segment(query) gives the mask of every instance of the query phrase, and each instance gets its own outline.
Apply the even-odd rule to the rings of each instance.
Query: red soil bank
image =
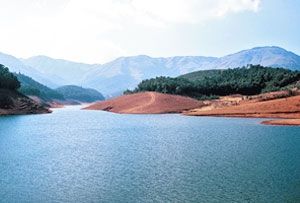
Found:
[[[187,97],[164,94],[153,92],[142,92],[144,93],[139,93],[121,96],[110,100],[98,102],[91,105],[83,109],[94,110],[101,110],[125,114],[149,114],[172,113],[179,113],[183,111],[199,107],[203,105],[200,101]]]

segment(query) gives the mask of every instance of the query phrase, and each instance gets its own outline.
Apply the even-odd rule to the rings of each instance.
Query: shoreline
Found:
[[[210,117],[214,117],[235,118],[258,118],[267,119],[259,123],[263,125],[276,126],[300,126],[300,117],[294,115],[290,113],[282,113],[277,115],[275,114],[261,114],[257,113],[253,114],[212,114],[203,115],[205,114],[199,115],[190,115],[185,112],[179,113],[181,112],[169,112],[165,113],[150,113],[150,114],[176,114],[186,116],[191,116]],[[25,115],[46,114],[52,113],[52,106],[47,112],[43,111],[28,112],[13,110],[8,110],[0,109],[0,116],[4,116]],[[62,106],[58,108],[64,108],[67,106],[65,105]],[[83,108],[79,110],[87,110]],[[116,113],[118,114],[124,114],[124,113]],[[134,114],[137,115],[143,115],[141,114]],[[115,113],[117,112],[109,112],[111,113]],[[148,112],[144,114],[149,114]],[[74,105],[69,105],[72,106]]]
[[[213,117],[233,118],[246,118],[253,119],[255,118],[268,119],[261,122],[260,123],[264,125],[283,126],[300,126],[300,118],[298,117],[284,117],[276,115],[267,115],[263,114],[259,115],[260,114],[252,115],[248,115],[250,114],[245,115],[239,114],[228,114],[204,115],[191,115],[185,114],[183,113],[182,115],[186,116]]]
[[[201,116],[224,117],[255,118],[265,118],[266,120],[261,123],[265,125],[300,125],[299,118],[300,121],[300,95],[287,97],[287,93],[284,91],[256,95],[245,99],[244,95],[235,95],[220,97],[222,98],[215,100],[199,101],[191,98],[175,95],[164,94],[153,92],[144,92],[121,96],[113,99],[95,103],[83,109],[88,110],[99,110],[123,114],[154,114],[179,113],[186,116]],[[280,122],[274,119],[285,120]]]
[[[267,120],[260,123],[266,125],[279,126],[300,126],[300,119],[280,119],[276,120]]]
[[[4,109],[0,109],[0,117],[3,116],[7,116],[24,115],[31,115],[44,114],[48,114],[52,113],[52,110],[48,109],[47,110],[43,110],[39,111],[40,110],[34,111],[22,111],[14,110],[8,109],[10,110]]]
[[[29,97],[22,94],[17,91],[13,90],[5,89],[0,89],[0,97],[6,98],[6,102],[2,102],[0,106],[0,116],[11,115],[17,115],[38,114],[42,114],[49,113],[53,112],[47,107],[49,106],[40,103],[34,100]]]
[[[283,98],[274,99],[268,100],[260,100],[254,101],[249,100],[243,101],[236,105],[215,107],[210,109],[204,108],[193,109],[182,113],[188,116],[202,116],[225,117],[229,117],[252,118],[264,118],[268,120],[262,122],[262,124],[269,125],[291,125],[300,126],[300,95]]]

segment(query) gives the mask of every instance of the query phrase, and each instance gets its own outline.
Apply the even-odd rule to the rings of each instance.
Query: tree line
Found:
[[[151,79],[144,80],[132,91],[128,90],[124,92],[125,94],[138,92],[149,91],[187,96],[200,99],[202,98],[222,96],[233,94],[252,95],[267,92],[276,91],[281,89],[300,80],[300,71],[293,71],[281,68],[264,67],[259,65],[248,65],[250,66],[240,68],[221,70],[198,71],[174,78],[168,77],[158,77]]]

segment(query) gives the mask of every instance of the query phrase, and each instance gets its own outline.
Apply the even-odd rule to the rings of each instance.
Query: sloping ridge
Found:
[[[202,102],[191,98],[166,94],[164,94],[153,92],[142,92],[144,93],[139,93],[121,96],[113,99],[101,102],[96,103],[84,109],[91,110],[101,110],[108,111],[116,113],[129,114],[149,114],[172,113],[179,113],[185,110],[196,108],[202,106]]]

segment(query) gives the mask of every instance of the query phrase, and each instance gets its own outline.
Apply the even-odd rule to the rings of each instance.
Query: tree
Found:
[[[10,72],[8,68],[1,64],[0,65],[0,88],[3,89],[17,90],[20,86],[20,83],[15,75]]]

